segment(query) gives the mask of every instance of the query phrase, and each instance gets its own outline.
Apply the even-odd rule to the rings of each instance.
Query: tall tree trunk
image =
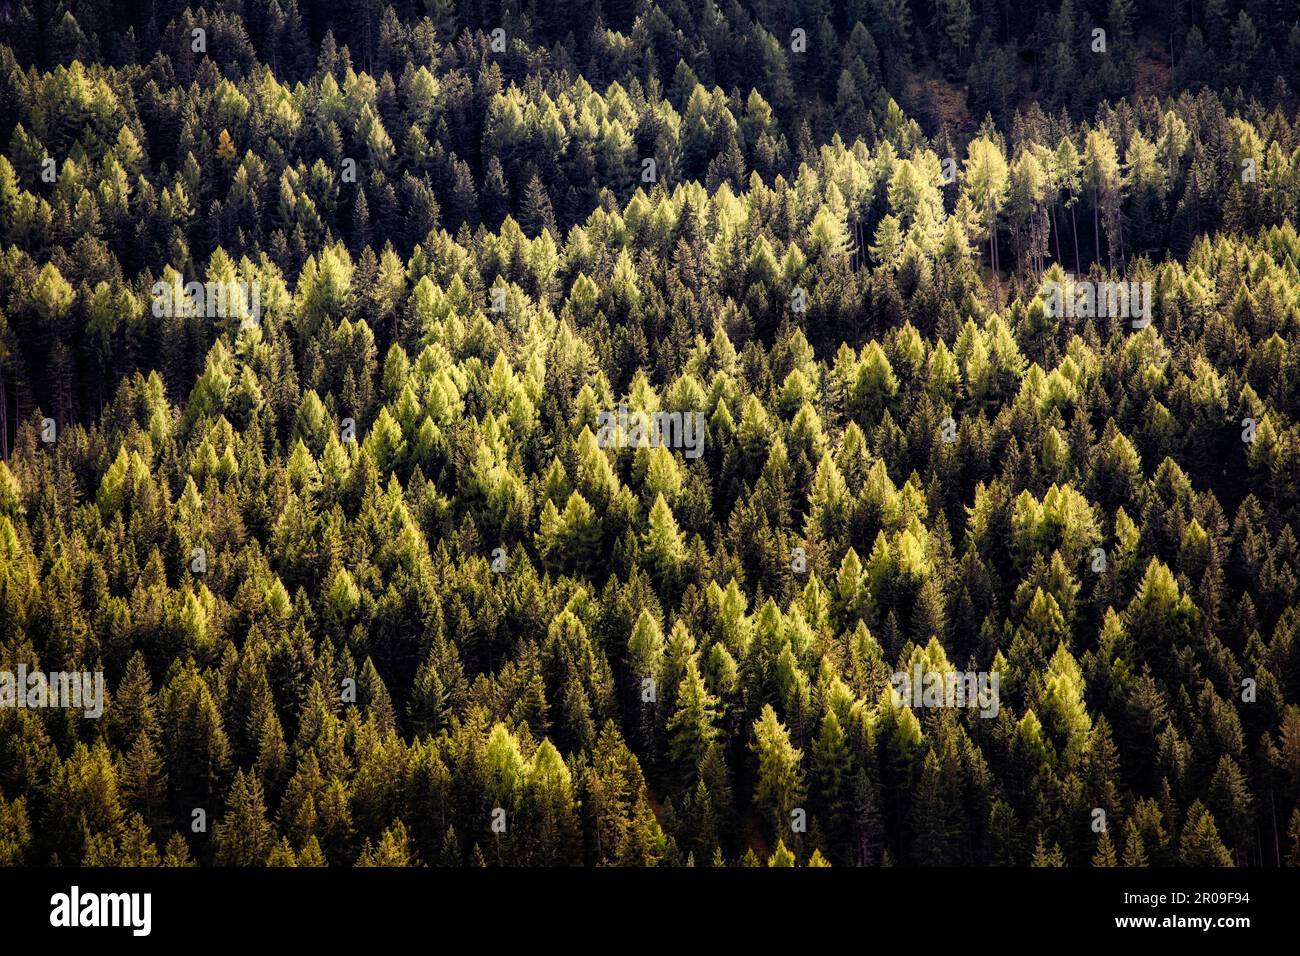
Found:
[[[1100,243],[1098,199],[1096,192],[1094,191],[1092,199],[1092,206],[1094,225],[1094,262],[1099,262],[1100,258]]]
[[[1061,259],[1060,241],[1059,232],[1057,227],[1056,204],[1054,201],[1050,206],[1051,228],[1054,241],[1055,241],[1056,251],[1055,261],[1059,263]]]
[[[1078,245],[1077,232],[1077,225],[1076,208],[1072,204],[1070,208],[1072,227],[1072,235],[1076,264],[1076,275],[1081,272],[1081,259]]]
[[[1115,218],[1117,235],[1119,246],[1119,260],[1121,272],[1125,267],[1126,261],[1126,250],[1123,229],[1123,222],[1122,199],[1117,196],[1116,201],[1116,214]]]

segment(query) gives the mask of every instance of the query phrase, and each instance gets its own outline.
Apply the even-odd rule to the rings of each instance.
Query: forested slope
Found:
[[[1300,863],[1300,542],[1300,116],[1300,14],[1271,3],[1125,4],[844,3],[609,3],[570,13],[548,5],[249,2],[200,8],[21,1],[0,17],[0,669],[103,671],[109,694],[101,720],[70,710],[0,708],[0,864],[787,864],[1279,865]],[[998,674],[996,711],[897,704],[895,673]],[[1054,311],[1050,292],[1071,273],[1082,283],[1149,283],[1150,322]],[[610,440],[602,426],[619,409],[703,417],[701,454]],[[977,128],[949,127],[913,91],[927,73],[963,90]],[[257,289],[256,307],[185,314],[186,283]],[[1160,95],[1136,93],[1138,66],[1169,59]]]

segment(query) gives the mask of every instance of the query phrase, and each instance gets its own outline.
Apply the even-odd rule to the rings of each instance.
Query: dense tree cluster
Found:
[[[0,864],[457,865],[1300,864],[1300,239],[1293,224],[1300,206],[1300,24],[1279,31],[1276,3],[1035,4],[863,2],[593,4],[572,16],[551,5],[251,2],[198,8],[20,0],[0,47],[0,669],[103,671],[109,692],[102,720],[66,710],[0,709]],[[896,705],[892,676],[916,671],[998,673],[998,712]],[[703,454],[601,441],[602,414],[618,409],[704,416]],[[1050,289],[1077,281],[1150,283],[1151,322],[1052,312]],[[258,312],[157,310],[158,292],[195,282],[256,287]],[[960,81],[983,125],[937,119],[917,83]],[[1133,91],[1173,51],[1162,94]],[[1091,51],[1091,23],[1107,28],[1107,51]]]

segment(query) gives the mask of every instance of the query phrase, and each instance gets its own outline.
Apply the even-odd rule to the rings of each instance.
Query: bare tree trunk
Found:
[[[1122,199],[1117,196],[1116,201],[1117,206],[1115,219],[1119,245],[1119,260],[1121,272],[1125,267],[1126,261],[1126,250],[1124,238],[1124,220],[1122,204]]]
[[[1072,236],[1074,248],[1076,264],[1076,274],[1081,273],[1081,259],[1078,245],[1077,234],[1077,223],[1076,210],[1074,204],[1070,207],[1072,227]]]
[[[1098,262],[1100,258],[1100,242],[1098,200],[1096,192],[1094,190],[1092,206],[1094,225],[1094,262]]]
[[[1055,212],[1057,203],[1053,202],[1050,206],[1051,228],[1056,247],[1056,254],[1055,258],[1058,264],[1061,260],[1060,239]]]

